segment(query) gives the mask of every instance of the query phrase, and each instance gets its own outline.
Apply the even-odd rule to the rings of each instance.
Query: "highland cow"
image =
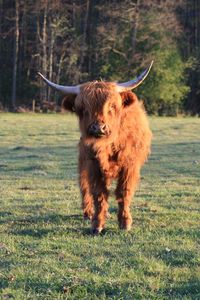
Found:
[[[81,134],[79,145],[79,180],[82,197],[82,205],[84,217],[91,219],[93,233],[98,235],[105,227],[105,223],[108,212],[108,204],[109,188],[112,180],[117,180],[115,193],[118,206],[118,222],[121,229],[130,230],[132,222],[130,210],[131,199],[135,191],[140,175],[140,171],[150,152],[150,147],[152,135],[148,122],[144,108],[135,94],[130,91],[138,86],[145,79],[149,72],[152,64],[137,79],[123,83],[119,83],[99,81],[89,82],[81,85],[73,86],[63,86],[55,84],[47,79],[41,74],[39,74],[48,85],[57,90],[62,92],[66,95],[63,101],[63,107],[67,110],[73,112],[78,116]]]

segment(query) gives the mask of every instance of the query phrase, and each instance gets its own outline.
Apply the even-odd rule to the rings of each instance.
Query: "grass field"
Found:
[[[81,203],[77,181],[77,145],[79,134],[76,119],[70,115],[58,115],[0,114],[0,274],[1,299],[127,299],[200,299],[200,118],[151,118],[150,122],[154,135],[151,157],[142,172],[142,178],[132,205],[132,212],[134,224],[133,228],[129,233],[118,230],[116,214],[117,206],[113,197],[110,198],[110,211],[111,217],[108,221],[106,235],[93,237],[90,233],[90,224],[82,220]]]

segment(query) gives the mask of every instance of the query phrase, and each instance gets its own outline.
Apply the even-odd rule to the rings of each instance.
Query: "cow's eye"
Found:
[[[130,101],[128,97],[127,99],[124,100],[124,106],[125,106],[129,105]]]
[[[109,108],[109,113],[113,113],[111,112],[115,111],[115,107],[116,109],[115,104],[111,104]]]

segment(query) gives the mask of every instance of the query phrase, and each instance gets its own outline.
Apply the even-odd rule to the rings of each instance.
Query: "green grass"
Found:
[[[200,299],[200,139],[200,118],[151,118],[150,122],[154,135],[151,157],[143,169],[141,181],[132,205],[132,212],[134,223],[133,229],[129,233],[118,230],[116,216],[117,206],[112,195],[110,201],[110,209],[111,217],[108,221],[106,235],[95,237],[90,235],[90,224],[83,221],[80,206],[81,201],[77,181],[77,144],[79,133],[76,119],[70,115],[58,115],[0,114],[0,277],[1,299],[143,299]]]

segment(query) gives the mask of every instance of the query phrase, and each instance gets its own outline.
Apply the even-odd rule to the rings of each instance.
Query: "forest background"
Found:
[[[82,83],[91,80],[127,81],[147,67],[153,58],[154,66],[147,80],[137,90],[138,96],[144,103],[148,113],[159,115],[170,115],[185,114],[200,115],[200,0],[194,0],[121,0],[58,0],[54,1],[10,0],[0,0],[0,110],[15,110],[19,106],[29,106],[34,99],[38,102],[47,101],[52,101],[59,104],[60,96],[45,86],[38,78],[37,74],[38,70],[53,81],[65,85]]]

